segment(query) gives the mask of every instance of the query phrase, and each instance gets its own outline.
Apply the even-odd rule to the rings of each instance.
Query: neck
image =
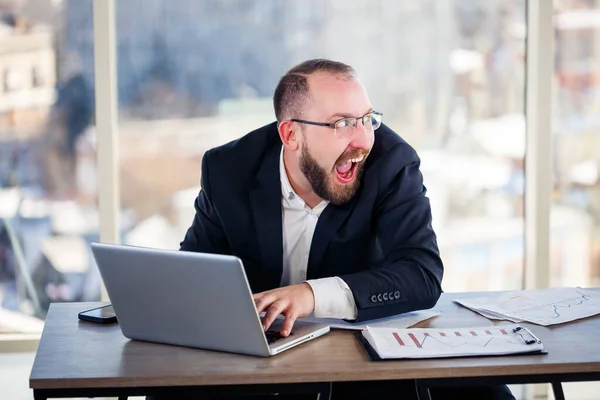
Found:
[[[292,154],[284,149],[284,153],[283,155],[285,172],[292,187],[294,191],[311,209],[318,205],[323,199],[314,193],[309,183],[300,169],[299,164],[296,158],[294,158]]]

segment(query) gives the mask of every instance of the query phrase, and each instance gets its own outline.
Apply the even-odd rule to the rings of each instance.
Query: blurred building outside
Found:
[[[319,55],[352,63],[366,84],[374,106],[384,112],[384,122],[415,147],[419,153],[445,267],[444,291],[520,289],[523,275],[525,121],[524,117],[525,7],[523,0],[390,2],[328,1],[263,2],[239,0],[225,3],[207,1],[125,0],[117,2],[120,175],[123,243],[160,248],[177,248],[194,215],[193,201],[199,190],[201,160],[205,150],[236,138],[274,119],[270,97],[278,78],[294,63]],[[98,227],[95,131],[89,101],[93,101],[93,53],[91,0],[38,1],[24,3],[46,3],[57,17],[39,26],[25,17],[28,7],[21,7],[28,31],[9,24],[0,40],[0,69],[4,87],[0,94],[0,213],[18,232],[25,262],[21,269],[7,234],[0,232],[0,310],[43,318],[50,301],[99,300],[100,278],[87,244],[98,239]],[[600,109],[599,92],[600,32],[597,3],[588,1],[586,9],[573,2],[557,2],[556,34],[557,46],[554,133],[554,206],[552,210],[552,285],[600,286]],[[15,39],[33,43],[28,65]],[[28,274],[37,296],[33,296],[23,275]],[[9,69],[10,58],[18,58],[22,64]],[[20,318],[10,329],[26,330]],[[36,312],[32,297],[37,297],[40,311]],[[205,16],[200,25],[194,15]]]

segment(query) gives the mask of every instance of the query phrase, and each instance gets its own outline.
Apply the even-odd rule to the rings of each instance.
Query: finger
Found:
[[[258,310],[260,305],[259,303],[264,296],[264,294],[263,293],[259,293],[257,294],[253,294],[253,299],[255,306],[256,310],[257,308],[257,312],[260,316],[260,312],[262,312]]]
[[[264,295],[255,300],[255,304],[257,311],[259,315],[266,309],[278,299],[275,296],[271,295]]]
[[[290,312],[286,314],[284,322],[280,333],[281,333],[282,336],[287,337],[292,331],[293,326],[297,317],[297,313],[293,312]]]
[[[275,302],[268,308],[266,313],[263,319],[263,326],[265,331],[268,330],[271,325],[278,315],[279,315],[284,311],[286,307],[286,303],[280,300]]]
[[[264,292],[254,293],[252,294],[253,300],[256,301],[259,299],[268,295],[271,294],[271,291],[262,291]]]

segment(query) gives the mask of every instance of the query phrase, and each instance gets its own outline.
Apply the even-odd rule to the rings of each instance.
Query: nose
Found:
[[[371,129],[366,129],[362,123],[359,120],[353,134],[352,140],[350,143],[350,147],[361,149],[370,149],[373,143],[374,137],[374,131]]]

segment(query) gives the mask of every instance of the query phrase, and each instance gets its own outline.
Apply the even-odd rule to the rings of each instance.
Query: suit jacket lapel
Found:
[[[355,206],[358,198],[358,192],[350,201],[340,206],[328,205],[320,216],[312,239],[307,270],[307,279],[314,279],[318,277],[318,269],[326,249],[332,237],[338,230],[348,217]]]
[[[265,267],[278,272],[277,286],[281,278],[283,257],[283,251],[281,185],[279,166],[280,146],[275,145],[267,151],[265,158],[257,174],[257,184],[250,192],[250,200],[257,231],[261,256]],[[312,239],[307,269],[307,279],[313,279],[317,277],[318,268],[331,239],[348,217],[356,204],[359,192],[350,201],[340,206],[328,205],[320,216]]]
[[[282,238],[282,215],[281,192],[281,184],[279,172],[279,158],[281,147],[276,145],[267,151],[265,158],[257,174],[257,186],[250,191],[250,198],[253,214],[258,236],[258,241],[263,262],[265,267],[271,269],[278,270],[279,280],[281,279],[283,251]]]

